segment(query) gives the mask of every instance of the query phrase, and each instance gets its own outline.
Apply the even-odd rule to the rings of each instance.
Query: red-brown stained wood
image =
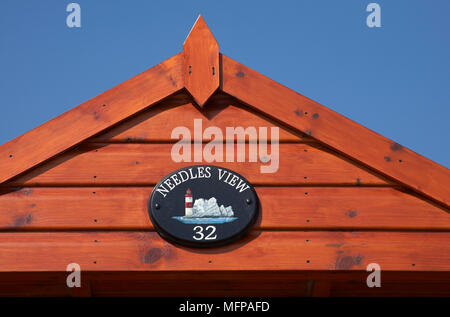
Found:
[[[293,230],[304,229],[351,230],[365,230],[450,230],[450,217],[446,211],[417,198],[392,188],[376,188],[372,187],[366,188],[350,187],[346,188],[324,187],[304,187],[300,188],[284,187],[277,188],[261,187],[256,190],[261,201],[262,211],[262,218],[261,227],[265,229],[286,229]]]
[[[10,273],[0,272],[0,296],[5,297],[14,297],[18,296],[25,297],[23,296],[29,297],[60,296],[68,297],[73,295],[74,289],[67,287],[67,272],[35,273],[31,272],[21,273]]]
[[[450,274],[441,273],[423,274],[410,272],[406,275],[398,272],[383,272],[381,288],[368,288],[366,282],[367,272],[354,272],[350,273],[339,271],[330,272],[324,271],[319,273],[311,272],[285,272],[281,271],[245,272],[203,272],[199,274],[194,274],[187,272],[154,273],[138,272],[133,276],[122,274],[97,273],[102,279],[93,277],[91,284],[94,296],[167,296],[188,297],[205,295],[225,297],[248,296],[277,297],[296,297],[311,296],[315,297],[332,296],[374,296],[421,296],[447,296],[450,292]],[[310,281],[306,278],[315,278]]]
[[[252,272],[244,274],[231,274],[223,273],[207,274],[210,272],[203,272],[199,274],[186,273],[181,275],[176,272],[171,272],[172,277],[165,273],[163,278],[158,276],[147,279],[136,280],[124,279],[120,281],[104,279],[92,281],[92,288],[94,296],[153,296],[176,297],[194,297],[203,296],[214,297],[218,296],[223,297],[256,296],[272,297],[291,296],[305,296],[307,287],[307,280],[287,279],[280,283],[280,274],[256,274]]]
[[[196,149],[192,147],[191,156],[192,162],[174,162],[171,156],[172,144],[106,144],[105,146],[87,145],[69,153],[62,155],[47,165],[38,168],[11,182],[11,186],[62,185],[74,184],[81,185],[152,185],[157,183],[165,176],[175,170],[184,167],[199,164],[193,161]],[[335,184],[358,185],[362,184],[383,185],[389,184],[380,178],[342,159],[320,149],[307,144],[279,144],[279,170],[275,173],[261,173],[260,167],[271,163],[253,162],[248,162],[248,145],[243,144],[247,149],[245,162],[226,162],[211,162],[215,165],[230,168],[248,179],[253,184],[291,184]],[[235,155],[238,153],[235,147]],[[226,151],[224,146],[224,156]]]
[[[218,44],[201,15],[200,15],[195,23],[183,45],[184,63],[183,69],[184,77],[184,83],[185,87],[190,93],[201,108],[211,95],[219,88],[220,82],[219,51]]]
[[[0,296],[81,296],[85,297],[108,296],[149,296],[186,297],[207,295],[212,296],[254,296],[305,296],[306,286],[307,281],[300,279],[291,273],[283,274],[268,272],[261,273],[257,272],[228,272],[193,274],[189,272],[172,272],[168,273],[160,272],[82,272],[82,284],[80,288],[68,288],[66,284],[67,272],[40,272],[38,273],[20,273],[0,274]],[[280,284],[280,275],[289,279]]]
[[[242,127],[246,129],[250,127],[254,127],[258,133],[260,128],[267,128],[267,140],[271,141],[271,128],[278,127],[278,124],[250,111],[243,106],[233,98],[223,94],[216,94],[212,96],[205,107],[200,109],[193,105],[192,99],[182,92],[171,97],[137,116],[110,129],[106,132],[90,139],[89,142],[98,142],[102,143],[111,142],[129,142],[134,143],[157,142],[175,142],[179,139],[171,137],[172,130],[177,127],[187,127],[191,132],[191,137],[206,142],[210,141],[211,137],[204,137],[203,133],[207,128],[216,127],[222,130],[224,140],[229,140],[226,136],[226,127]],[[283,128],[279,127],[279,142],[312,142],[313,140],[305,135],[300,133],[294,133]],[[194,133],[194,119],[200,119],[202,124],[200,137]],[[249,140],[248,134],[245,140]],[[264,139],[260,137],[260,141]]]
[[[370,263],[378,263],[384,271],[450,271],[450,246],[448,242],[450,233],[355,232],[261,232],[253,231],[240,241],[230,245],[208,250],[193,249],[175,246],[165,241],[156,232],[141,232],[37,233],[0,233],[0,265],[2,271],[15,272],[40,271],[64,271],[68,263],[77,263],[86,271],[247,271],[270,270],[284,271],[299,270],[362,271]]]
[[[74,146],[88,138],[104,130],[114,124],[142,110],[183,88],[182,69],[182,54],[178,54],[167,60],[134,77],[44,124],[5,144],[0,147],[0,184],[5,181],[37,165]]]
[[[207,295],[225,297],[248,296],[270,297],[289,296],[344,296],[387,296],[445,296],[449,294],[450,288],[450,273],[442,272],[382,272],[382,288],[368,288],[366,284],[367,272],[363,271],[216,271],[210,272],[206,271],[196,274],[184,271],[161,272],[133,272],[82,272],[82,289],[69,289],[66,285],[67,272],[31,272],[0,273],[0,296],[73,296],[81,293],[81,296],[164,296],[190,297]]]
[[[290,89],[227,57],[222,55],[223,78],[222,87],[223,91],[235,97],[250,106],[285,123],[289,126],[307,134],[340,152],[394,179],[418,192],[426,195],[445,205],[450,206],[450,171],[446,168],[376,133]]]
[[[310,295],[312,297],[329,297],[330,295],[331,281],[327,280],[311,280],[312,283]]]
[[[380,290],[380,288],[370,289],[359,284],[352,284],[343,282],[335,284],[330,292],[330,297],[405,297],[447,297],[450,293],[450,287],[448,282],[440,283],[426,283],[425,285],[412,281],[414,282],[400,284],[396,282],[387,284],[383,284],[383,290]]]
[[[220,74],[218,44],[200,16],[185,44],[183,52],[16,139],[0,147],[0,236],[0,295],[104,296],[109,295],[198,296],[347,296],[357,294],[373,296],[384,295],[448,295],[450,282],[450,220],[448,211],[450,175],[448,170],[222,55],[223,74]],[[210,163],[232,169],[246,177],[256,188],[261,204],[261,215],[255,226],[246,237],[229,245],[212,249],[194,249],[176,246],[164,240],[155,232],[148,215],[148,199],[154,184],[176,169],[205,162],[176,163],[171,159],[172,128],[183,126],[192,130],[195,118],[202,118],[203,130],[209,127],[280,127],[280,167],[276,174],[261,174],[260,167],[268,163],[248,162],[248,143],[246,147],[246,163]],[[84,273],[82,289],[68,291],[65,282],[67,263],[79,263]],[[368,288],[365,283],[368,263],[378,263],[382,270],[382,288]]]
[[[441,281],[425,282],[414,280],[414,277],[408,281],[404,281],[400,282],[396,280],[392,281],[384,281],[384,277],[382,277],[382,282],[381,287],[368,288],[364,283],[350,283],[346,281],[337,281],[330,285],[330,292],[329,296],[350,297],[398,297],[402,296],[415,297],[429,297],[433,296],[448,297],[450,293],[450,283],[447,278]]]
[[[260,219],[254,228],[265,230],[426,230],[450,230],[450,216],[443,210],[415,197],[391,188],[372,188],[346,187],[342,188],[326,187],[257,187],[256,189],[262,206]],[[26,188],[0,196],[0,230],[81,230],[85,229],[110,230],[154,230],[148,214],[148,199],[153,187],[134,188],[130,187],[112,188],[108,187],[94,188]]]

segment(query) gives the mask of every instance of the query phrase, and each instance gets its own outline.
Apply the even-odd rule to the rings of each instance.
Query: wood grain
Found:
[[[4,182],[13,177],[33,167],[78,144],[88,138],[140,111],[183,88],[182,69],[182,55],[179,54],[103,93],[11,141],[0,147],[0,183]]]
[[[350,187],[346,188],[294,187],[257,187],[256,190],[262,206],[260,219],[254,228],[262,230],[425,230],[450,230],[450,215],[441,209],[415,197],[391,188],[368,188]],[[153,187],[134,188],[130,187],[107,188],[103,187],[94,188],[27,188],[0,195],[0,230],[120,230],[154,230],[148,215],[148,200]]]
[[[82,272],[82,284],[80,289],[71,289],[66,286],[67,272],[26,272],[0,273],[0,296],[154,296],[182,297],[207,296],[233,297],[240,296],[246,297],[250,296],[267,297],[339,296],[448,296],[450,289],[450,272],[382,272],[382,288],[368,288],[366,284],[367,272],[363,271],[225,271],[202,272],[198,275],[188,271],[174,271],[166,272],[156,271],[88,272]]]
[[[408,187],[433,199],[449,207],[450,199],[450,170],[400,145],[327,108],[235,61],[222,54],[223,77],[222,90],[250,106],[285,123],[292,128],[297,129],[338,151],[394,179]]]
[[[171,137],[172,130],[177,127],[185,127],[189,129],[193,140],[211,141],[210,137],[203,136],[203,132],[210,127],[216,127],[222,130],[224,140],[235,139],[238,138],[227,138],[226,127],[242,127],[246,129],[253,126],[258,132],[260,128],[267,129],[267,139],[258,133],[259,141],[266,140],[271,141],[271,128],[278,127],[277,123],[254,113],[247,109],[233,98],[223,94],[214,94],[204,108],[199,108],[194,105],[191,98],[184,93],[180,93],[165,100],[157,105],[130,119],[110,129],[104,133],[89,139],[89,142],[98,143],[116,142],[129,143],[166,142],[174,143],[179,140]],[[279,142],[315,142],[310,137],[300,133],[294,133],[279,126]],[[199,137],[194,132],[194,119],[201,119],[202,127]],[[245,140],[249,140],[248,134]]]
[[[174,296],[181,297],[202,296],[206,295],[210,296],[231,297],[241,296],[280,297],[329,296],[370,296],[446,296],[450,293],[450,272],[383,272],[381,288],[367,288],[366,280],[368,273],[364,271],[360,272],[352,271],[350,273],[343,271],[288,272],[284,271],[250,271],[246,272],[238,271],[221,271],[219,272],[201,272],[201,274],[193,274],[189,272],[155,272],[105,273],[85,274],[91,280],[92,296]]]
[[[284,271],[301,270],[358,271],[365,270],[368,263],[378,263],[384,271],[439,271],[444,272],[450,270],[450,233],[355,232],[259,232],[253,231],[242,240],[228,246],[207,250],[192,249],[175,246],[166,242],[156,232],[64,233],[0,233],[0,267],[2,271],[15,272],[64,271],[69,263],[78,263],[84,271],[246,271],[271,270]]]
[[[0,147],[0,295],[107,296],[125,295],[188,296],[351,296],[355,294],[372,296],[419,295],[448,295],[450,276],[449,170],[224,56],[219,54],[217,42],[200,16],[184,45],[184,51]],[[171,158],[172,128],[183,126],[192,131],[195,119],[202,119],[203,129],[217,127],[223,131],[228,127],[280,127],[280,168],[275,174],[261,174],[262,161],[233,163],[211,162],[239,172],[255,186],[262,206],[258,222],[247,236],[233,244],[213,249],[193,249],[169,244],[155,232],[148,215],[147,204],[153,185],[175,169],[204,162],[175,163]],[[83,288],[71,291],[65,287],[66,266],[74,262],[80,264],[84,273]],[[380,264],[383,274],[383,288],[371,290],[365,286],[366,266],[370,263]]]
[[[62,185],[73,184],[90,186],[94,185],[154,185],[171,172],[182,167],[199,164],[194,162],[173,162],[171,155],[172,144],[107,144],[103,145],[87,145],[76,150],[61,156],[45,166],[37,168],[26,175],[18,178],[11,182],[11,186]],[[279,170],[275,173],[261,173],[261,166],[269,163],[253,162],[248,162],[248,151],[245,162],[227,162],[212,162],[216,165],[230,168],[248,179],[253,184],[304,184],[341,184],[354,185],[358,184],[387,185],[385,181],[353,165],[348,162],[318,148],[307,144],[279,144]],[[197,152],[193,148],[192,153]],[[194,160],[193,154],[190,160]]]
[[[211,95],[219,88],[220,82],[219,51],[219,47],[217,42],[205,22],[202,16],[200,15],[191,30],[183,46],[184,66],[183,65],[184,83],[185,87],[190,93],[198,105],[202,107]]]
[[[431,282],[419,282],[412,279],[412,280],[399,283],[398,281],[394,281],[382,282],[382,286],[379,288],[369,288],[362,283],[350,283],[343,281],[338,281],[332,284],[330,288],[330,292],[328,296],[351,297],[398,297],[402,296],[413,297],[448,297],[450,293],[450,284],[448,280],[430,283]]]

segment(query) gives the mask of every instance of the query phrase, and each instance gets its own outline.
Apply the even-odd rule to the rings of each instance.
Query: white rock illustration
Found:
[[[192,215],[189,215],[189,217],[232,217],[234,214],[231,206],[225,207],[223,205],[219,206],[215,197],[211,197],[210,199],[206,200],[202,198],[196,199],[193,206],[192,211]],[[188,217],[187,215],[184,217]]]

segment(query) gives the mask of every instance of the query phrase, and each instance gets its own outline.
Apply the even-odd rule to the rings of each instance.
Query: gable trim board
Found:
[[[0,183],[4,183],[16,176],[21,174],[74,147],[80,143],[119,122],[175,93],[183,88],[182,67],[182,52],[124,82],[32,130],[15,139],[8,142],[0,147]]]
[[[223,55],[222,56],[223,81],[222,86],[223,91],[235,97],[247,105],[296,129],[325,144],[333,149],[363,165],[368,167],[442,204],[448,208],[450,196],[450,170],[388,139],[294,91]]]
[[[449,209],[450,189],[450,170],[394,142],[270,79],[220,53],[220,66],[216,75],[211,80],[221,79],[219,90],[234,97],[253,109],[288,126],[294,130],[305,134],[337,151],[343,155],[403,185]],[[185,54],[182,52],[46,123],[1,146],[0,147],[0,183],[4,184],[15,177],[96,135],[108,128],[151,106],[182,89],[194,85],[190,82],[186,85],[186,75]],[[190,49],[190,55],[197,53],[203,56],[203,51]],[[199,76],[196,81],[207,81],[209,77]],[[198,32],[191,32],[190,36],[198,37]],[[196,23],[204,23],[203,19],[198,19]],[[189,36],[185,43],[191,42]],[[186,60],[196,59],[191,56]]]
[[[202,107],[213,94],[220,87],[219,60],[219,45],[200,14],[187,37],[183,45],[183,64],[184,84],[186,89],[192,96],[197,104]]]

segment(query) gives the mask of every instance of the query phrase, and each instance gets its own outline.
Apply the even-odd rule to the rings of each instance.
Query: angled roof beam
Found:
[[[444,205],[448,208],[450,204],[450,173],[448,169],[382,136],[314,101],[227,57],[222,54],[222,87],[223,91],[267,115],[285,123],[293,128],[305,133],[338,151],[373,169],[382,174],[392,178],[415,191],[423,194]]]
[[[183,55],[179,53],[171,58],[118,85],[30,131],[15,139],[8,142],[0,147],[0,184],[24,172],[91,137],[107,128],[152,105],[183,88],[182,68],[183,64]]]
[[[346,156],[375,171],[392,179],[448,208],[450,204],[450,173],[448,169],[386,138],[266,77],[227,57],[219,54],[217,42],[200,15],[184,44],[184,51],[154,67],[105,92],[73,109],[9,142],[0,147],[0,184],[40,164],[62,152],[67,150],[111,126],[152,105],[185,87],[199,105],[203,106],[212,94],[220,88],[225,92],[266,115],[284,123],[294,129],[307,134]]]

